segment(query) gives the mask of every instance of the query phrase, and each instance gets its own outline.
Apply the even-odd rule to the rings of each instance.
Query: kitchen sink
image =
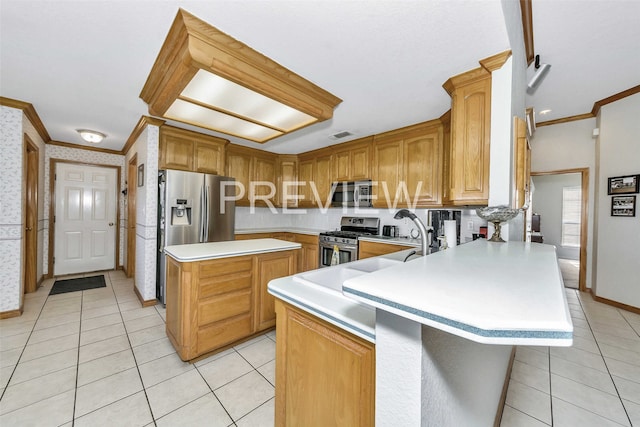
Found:
[[[306,285],[318,286],[335,292],[342,293],[342,286],[345,281],[353,278],[402,263],[403,261],[385,258],[370,258],[366,259],[335,266],[320,269],[297,274],[293,276],[293,280]]]

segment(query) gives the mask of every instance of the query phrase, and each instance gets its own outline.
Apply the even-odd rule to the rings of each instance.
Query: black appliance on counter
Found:
[[[330,267],[335,246],[338,252],[339,264],[345,263],[357,260],[358,256],[358,237],[369,235],[378,235],[380,230],[380,219],[373,217],[345,217],[341,217],[341,225],[340,230],[323,232],[319,234],[319,267]]]
[[[433,237],[431,243],[431,252],[435,252],[439,250],[440,246],[440,242],[437,238],[444,236],[444,220],[456,220],[457,245],[461,244],[460,239],[461,222],[462,212],[459,210],[428,210],[427,221],[429,226],[433,228]]]

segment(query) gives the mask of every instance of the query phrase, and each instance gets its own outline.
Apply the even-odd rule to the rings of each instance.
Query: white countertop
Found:
[[[573,328],[554,246],[521,242],[495,243],[481,239],[465,244],[347,280],[343,284],[343,291],[346,296],[369,305],[477,342],[491,344],[571,346]]]
[[[290,250],[300,248],[302,244],[276,239],[267,238],[269,239],[259,239],[227,241],[168,246],[164,249],[166,254],[181,262],[189,262],[238,256]]]
[[[367,236],[360,236],[357,240],[389,244],[401,245],[405,246],[416,247],[421,248],[421,239],[416,239],[405,237],[397,237],[377,236],[373,236],[369,235]]]
[[[270,233],[285,232],[301,234],[316,235],[316,237],[320,233],[327,230],[320,230],[303,228],[289,227],[291,228],[273,227],[271,228],[266,228],[244,229],[236,229],[234,234],[242,234],[265,233]]]

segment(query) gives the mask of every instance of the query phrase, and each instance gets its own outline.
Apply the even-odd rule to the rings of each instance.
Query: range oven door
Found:
[[[319,268],[331,266],[331,260],[333,253],[335,243],[321,242],[319,244]],[[341,264],[357,260],[357,251],[358,249],[357,244],[353,245],[348,245],[341,243],[342,244],[337,244],[339,252],[339,263]]]

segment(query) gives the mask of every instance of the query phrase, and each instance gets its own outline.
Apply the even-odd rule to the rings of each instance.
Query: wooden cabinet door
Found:
[[[452,95],[451,154],[451,201],[455,204],[473,204],[484,205],[488,204],[489,188],[490,125],[491,93],[491,74],[484,78],[455,88]]]
[[[326,154],[316,158],[314,165],[314,174],[315,182],[319,199],[318,202],[323,206],[330,206],[331,202],[330,198],[331,196],[331,186],[333,182],[333,175],[331,165],[332,165],[331,158],[331,154]]]
[[[358,247],[359,251],[358,255],[358,259],[362,259],[379,256],[404,250],[410,249],[413,247],[408,246],[377,242],[364,241],[360,241]],[[415,248],[416,252],[419,248]]]
[[[433,126],[424,130],[421,135],[417,135],[404,140],[404,172],[409,198],[406,202],[409,207],[429,207],[441,204],[441,186],[442,140],[442,126]]]
[[[375,422],[375,350],[374,345],[345,331],[281,301],[276,300],[278,338],[276,344],[275,426],[373,426]]]
[[[248,188],[249,193],[249,200],[254,202],[258,206],[269,206],[269,203],[274,204],[276,201],[276,157],[267,157],[257,156],[253,158],[253,185]]]
[[[298,206],[298,202],[296,198],[298,194],[298,187],[293,185],[298,179],[298,165],[297,156],[291,155],[281,155],[278,159],[279,168],[278,170],[279,174],[277,178],[277,187],[276,192],[277,196],[278,206],[296,207]]]
[[[354,180],[371,179],[370,170],[370,141],[364,146],[350,150],[350,178]]]
[[[300,251],[298,251],[298,272],[302,272],[317,269],[319,261],[319,239],[317,235],[300,234],[296,233],[294,236],[294,241],[302,245]]]
[[[529,143],[526,136],[526,124],[524,120],[518,117],[514,117],[514,121],[515,145],[514,149],[515,155],[515,175],[516,193],[515,208],[522,208],[525,204],[528,198],[530,181],[530,166],[531,160]]]
[[[348,150],[335,153],[333,161],[335,172],[334,170],[335,181],[347,181],[351,180],[351,152]]]
[[[377,208],[396,208],[396,193],[402,180],[403,164],[404,161],[402,140],[379,141],[374,144],[374,161],[372,173],[372,177],[375,184],[372,189],[373,199],[373,206]],[[397,203],[402,204],[403,202],[402,192],[399,191]]]
[[[236,182],[244,188],[244,194],[236,203],[236,205],[243,206],[249,206],[249,186],[252,175],[252,157],[245,153],[236,151],[231,148],[227,150],[226,168],[228,176],[235,178]],[[236,196],[242,190],[236,186]]]
[[[160,143],[160,150],[159,169],[172,169],[189,171],[193,171],[194,144],[192,140],[180,137],[167,132],[161,132]]]
[[[259,331],[270,328],[275,325],[275,300],[273,296],[268,293],[268,282],[274,279],[295,274],[297,265],[297,253],[294,251],[288,251],[270,254],[260,255],[257,258],[257,272],[255,276],[258,280],[256,292],[255,292],[257,299],[255,306],[256,312],[254,316],[255,320],[255,330]]]
[[[196,141],[195,144],[194,161],[195,167],[195,171],[205,173],[219,175],[224,174],[224,164],[225,152],[223,144],[200,141]]]
[[[311,184],[314,180],[314,163],[313,159],[308,159],[306,160],[300,160],[298,167],[298,180],[301,184],[298,188],[299,201],[298,205],[302,207],[309,207],[313,206],[313,199],[314,201],[313,193],[311,189]]]

